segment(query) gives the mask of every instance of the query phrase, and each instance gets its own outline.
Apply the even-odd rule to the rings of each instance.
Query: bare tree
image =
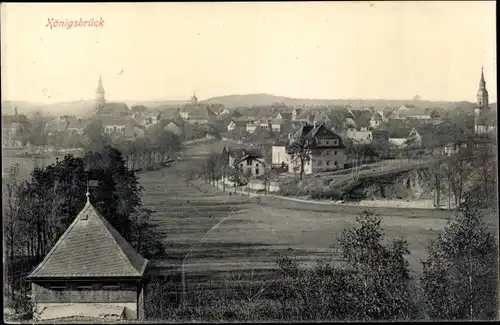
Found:
[[[296,165],[300,165],[300,179],[302,180],[305,169],[305,164],[309,163],[311,158],[310,151],[307,147],[306,143],[302,140],[298,140],[290,143],[286,148],[287,153],[291,156],[291,161]]]

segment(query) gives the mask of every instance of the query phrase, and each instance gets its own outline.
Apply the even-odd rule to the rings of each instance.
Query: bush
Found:
[[[7,302],[6,306],[12,308],[17,315],[21,319],[32,319],[33,315],[34,305],[29,296],[25,294],[16,293],[13,298],[13,299]]]
[[[327,188],[325,189],[313,189],[311,192],[310,197],[313,199],[323,199],[340,200],[344,197],[342,191],[336,188]]]

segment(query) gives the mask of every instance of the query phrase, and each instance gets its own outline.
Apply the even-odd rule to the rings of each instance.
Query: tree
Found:
[[[383,232],[380,225],[381,221],[379,217],[367,210],[357,217],[358,227],[344,230],[340,240],[340,251],[344,270],[351,272],[348,281],[350,285],[349,290],[354,298],[353,304],[357,307],[351,316],[355,320],[383,320],[410,319],[412,308],[411,281],[408,264],[404,257],[409,252],[406,240],[400,239],[394,240],[392,244],[387,246],[382,244],[383,238]]]
[[[38,146],[42,146],[47,144],[48,137],[47,126],[48,121],[40,112],[36,112],[33,116],[31,120],[31,129],[29,133],[28,141],[33,145]]]
[[[106,136],[103,132],[103,125],[101,120],[95,119],[86,126],[83,131],[84,140],[84,144],[89,150],[94,151],[98,151],[103,150],[104,146],[111,143],[110,138]]]
[[[497,294],[498,282],[498,250],[494,236],[486,228],[478,203],[467,197],[457,214],[455,219],[450,219],[445,229],[428,247],[429,256],[427,260],[423,261],[423,274],[421,280],[424,302],[427,313],[431,319],[448,320],[475,320],[496,319],[498,312],[498,298]]]
[[[13,290],[15,286],[14,281],[14,259],[17,254],[18,245],[19,241],[17,240],[22,232],[22,229],[17,221],[20,204],[19,187],[19,165],[16,164],[6,169],[6,177],[2,179],[2,188],[3,192],[2,209],[4,232],[4,255],[6,259],[5,263],[6,267],[6,282],[7,292],[10,299],[13,299],[14,292]]]
[[[306,163],[309,163],[310,159],[310,153],[308,148],[303,140],[297,140],[288,144],[286,148],[287,153],[291,156],[291,161],[296,165],[300,166],[300,179],[302,180]]]

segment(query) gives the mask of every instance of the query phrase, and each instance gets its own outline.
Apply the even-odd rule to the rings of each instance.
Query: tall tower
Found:
[[[483,109],[485,108],[489,108],[489,99],[488,92],[486,88],[486,83],[484,78],[483,67],[481,69],[481,78],[479,84],[479,88],[477,94],[477,100],[478,108]]]
[[[105,102],[105,91],[104,89],[101,75],[99,76],[98,85],[96,91],[95,103],[96,115],[100,115],[103,109]]]
[[[194,92],[193,96],[191,98],[191,103],[193,104],[197,104],[198,102],[198,98],[196,96],[196,92]]]

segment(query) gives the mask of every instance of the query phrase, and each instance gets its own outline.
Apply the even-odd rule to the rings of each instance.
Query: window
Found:
[[[325,140],[325,144],[328,145],[329,145],[330,140],[329,142],[329,140]]]
[[[326,161],[326,165],[330,165],[330,161]]]
[[[256,168],[255,173],[257,175],[259,175],[259,170],[260,169]]]
[[[336,139],[332,141],[333,143],[332,144],[336,146],[336,145],[340,144],[338,143],[338,139]]]
[[[246,161],[247,165],[247,166],[251,166],[252,165],[252,161],[253,160],[249,159]]]
[[[335,155],[337,155],[337,151],[335,149],[334,154]]]
[[[338,164],[336,160],[334,164],[336,165],[334,166],[338,166]]]
[[[257,163],[256,164],[256,168],[258,168],[259,167]]]
[[[318,166],[322,166],[322,161],[320,160],[318,160],[318,164],[317,162]]]
[[[243,167],[243,163],[242,164],[241,162],[240,167]]]

